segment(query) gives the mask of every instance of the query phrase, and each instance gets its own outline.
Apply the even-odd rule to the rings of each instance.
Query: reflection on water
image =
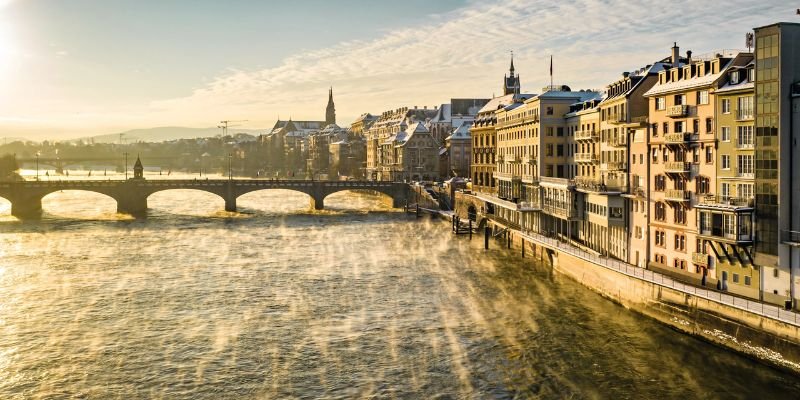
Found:
[[[148,219],[91,216],[79,194],[49,209],[41,222],[0,221],[0,398],[413,398],[798,398],[800,385],[791,377],[668,329],[613,304],[529,258],[523,260],[498,249],[482,251],[482,241],[451,236],[446,224],[411,217],[386,208],[379,197],[344,192],[326,199],[326,212],[310,212],[306,194],[283,191],[259,191],[239,198],[240,213],[224,213],[219,199],[199,192],[167,191],[151,197]],[[63,218],[79,213],[84,219]],[[100,216],[109,209],[102,202]]]

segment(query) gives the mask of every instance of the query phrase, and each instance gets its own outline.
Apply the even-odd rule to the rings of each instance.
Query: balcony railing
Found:
[[[737,140],[736,143],[736,148],[739,149],[754,149],[754,144],[752,141],[748,142],[744,142],[744,143]]]
[[[692,263],[696,265],[707,267],[709,264],[709,255],[707,254],[694,252],[693,254],[692,252]]]
[[[575,178],[576,187],[583,190],[588,191],[601,193],[616,192],[627,192],[627,186],[624,180],[614,180],[602,181],[597,179],[582,177]]]
[[[705,224],[701,223],[698,231],[700,236],[715,240],[724,239],[723,242],[732,242],[744,244],[753,242],[753,235],[746,233],[741,233],[737,234],[736,232],[729,229],[726,229],[720,226],[706,226]]]
[[[620,124],[628,122],[624,114],[618,113],[611,113],[606,116],[606,122],[613,124]]]
[[[800,246],[800,232],[796,231],[786,230],[781,231],[781,238],[782,242],[791,245],[796,246]]]
[[[674,106],[666,108],[666,116],[668,117],[677,118],[684,117],[688,116],[689,110],[688,105],[678,105]]]
[[[748,170],[744,172],[741,170],[737,168],[735,172],[737,177],[750,178],[754,178],[754,173],[752,169]]]
[[[664,140],[665,144],[687,144],[693,141],[697,141],[700,137],[696,134],[691,132],[678,132],[674,133],[664,134]]]
[[[624,171],[627,167],[627,163],[624,161],[611,161],[601,164],[601,170],[606,171]]]
[[[690,163],[684,162],[665,162],[664,165],[665,172],[670,173],[686,173],[690,172]]]
[[[754,118],[754,114],[752,109],[746,109],[744,110],[736,110],[736,120],[739,121],[746,121],[753,120]]]
[[[575,140],[596,140],[598,137],[596,131],[592,130],[579,130],[575,132]]]
[[[575,162],[582,163],[593,163],[598,161],[598,158],[596,154],[590,153],[576,153],[574,157]]]
[[[551,177],[540,177],[539,180],[542,183],[547,183],[559,185],[562,185],[568,188],[575,186],[575,181],[571,179]]]
[[[695,207],[702,208],[725,209],[746,209],[754,207],[754,198],[738,198],[724,197],[712,195],[707,195],[698,197],[698,203]]]
[[[627,141],[625,135],[620,136],[608,138],[607,142],[609,146],[618,147],[623,147],[627,145]]]
[[[546,200],[542,207],[542,210],[549,214],[562,217],[568,218],[572,218],[576,213],[571,204],[567,202],[556,201],[552,201],[548,202]]]
[[[665,190],[665,198],[667,201],[684,202],[688,201],[691,199],[690,195],[692,194],[688,191],[684,190],[671,189]]]

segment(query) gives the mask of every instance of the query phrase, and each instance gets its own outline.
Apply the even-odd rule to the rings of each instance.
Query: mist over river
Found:
[[[346,192],[327,197],[324,212],[310,212],[306,194],[278,190],[253,192],[238,199],[240,213],[225,213],[222,200],[205,192],[174,190],[150,196],[148,217],[140,220],[116,214],[114,201],[99,194],[67,191],[46,196],[42,221],[20,221],[10,216],[8,203],[0,203],[0,399],[90,398],[94,399],[353,398],[443,399],[526,398],[653,399],[800,399],[800,380],[675,331],[622,308],[536,262],[502,250],[498,244],[484,252],[481,238],[454,237],[448,223],[417,218],[385,207],[376,195]]]

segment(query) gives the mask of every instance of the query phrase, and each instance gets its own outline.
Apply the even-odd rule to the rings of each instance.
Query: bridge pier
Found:
[[[42,214],[42,205],[41,198],[37,198],[33,199],[19,199],[11,201],[11,215],[20,219],[33,219],[40,218]]]
[[[117,202],[117,213],[129,214],[135,216],[145,215],[148,207],[147,202],[147,197],[141,196],[127,196],[116,198]]]
[[[225,198],[225,211],[228,212],[236,212],[237,210],[236,198],[231,196],[232,197],[229,197]]]
[[[322,197],[312,196],[310,199],[310,206],[315,210],[323,210],[324,208],[324,198]]]

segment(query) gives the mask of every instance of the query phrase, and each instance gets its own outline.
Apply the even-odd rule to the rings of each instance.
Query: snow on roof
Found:
[[[470,140],[470,134],[469,129],[472,125],[472,122],[465,121],[460,124],[453,132],[453,133],[449,136],[444,140]]]
[[[727,83],[721,88],[716,90],[715,93],[721,93],[737,91],[742,90],[754,89],[754,82],[743,81],[737,84],[733,84]]]
[[[517,101],[523,101],[527,99],[536,96],[533,94],[511,94],[493,98],[490,100],[480,109],[478,113],[493,112]]]
[[[431,122],[436,123],[450,123],[452,114],[450,109],[452,109],[451,104],[441,104],[436,115],[431,120]]]
[[[676,81],[671,81],[663,84],[657,83],[649,90],[643,96],[650,96],[672,92],[685,90],[693,88],[711,85],[724,75],[735,60],[735,57],[727,60],[724,66],[721,66],[718,73],[712,73],[699,77],[695,77],[688,79],[680,79]]]

